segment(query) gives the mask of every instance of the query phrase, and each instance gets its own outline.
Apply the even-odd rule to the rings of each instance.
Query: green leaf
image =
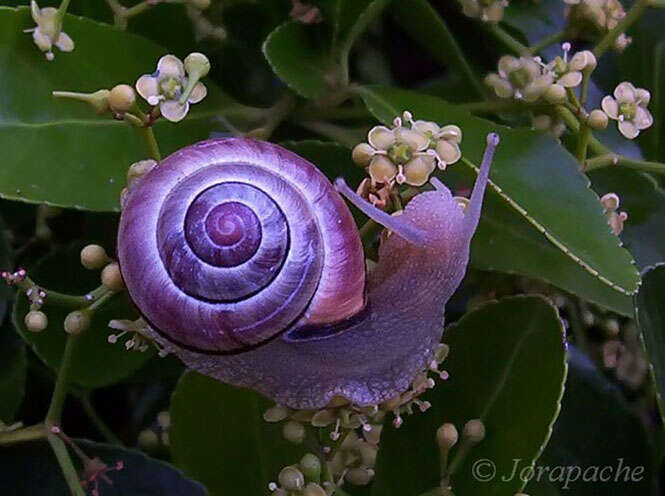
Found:
[[[146,158],[138,133],[124,122],[113,120],[109,114],[97,117],[84,103],[54,99],[50,94],[55,90],[89,92],[123,83],[133,84],[143,74],[153,72],[159,58],[168,51],[141,37],[86,19],[67,15],[63,28],[75,40],[76,48],[72,53],[57,53],[54,62],[48,62],[34,44],[31,36],[22,31],[34,26],[27,8],[0,8],[0,66],[7,69],[0,72],[0,86],[3,90],[3,97],[0,101],[0,148],[4,151],[0,170],[0,196],[9,199],[53,204],[64,207],[103,211],[119,210],[119,193],[124,186],[126,170],[133,162]],[[170,153],[181,147],[207,137],[218,127],[214,118],[219,109],[228,99],[212,84],[206,81],[210,93],[204,102],[194,106],[186,119],[177,125],[159,119],[154,128],[164,154]]]
[[[11,248],[7,239],[6,232],[7,228],[2,218],[0,216],[0,271],[8,271],[12,269],[12,263]],[[8,305],[8,300],[11,293],[8,286],[4,281],[0,281],[0,322],[4,321]]]
[[[619,195],[621,203],[619,210],[628,212],[629,217],[620,236],[626,247],[635,258],[637,265],[640,269],[665,261],[665,231],[662,227],[665,216],[665,194],[652,177],[647,174],[625,169],[610,167],[589,172],[594,189],[600,196],[612,191]]]
[[[570,347],[569,352],[569,368],[565,394],[562,401],[562,410],[556,423],[549,443],[537,466],[551,469],[538,480],[532,480],[524,491],[528,494],[544,495],[614,496],[618,494],[632,496],[651,494],[653,472],[649,457],[650,447],[642,423],[626,402],[617,386],[610,383],[607,379],[586,356],[575,347]],[[583,475],[577,480],[566,484],[566,480],[555,476],[559,472],[551,472],[555,467],[579,467]],[[594,467],[602,468],[609,467],[613,470],[612,479],[606,482],[589,482],[588,477],[593,476]],[[641,469],[642,475],[626,481],[627,474],[638,474]],[[540,489],[545,486],[550,486],[548,492]],[[582,480],[586,470],[587,481]],[[624,467],[619,473],[617,467]]]
[[[276,75],[294,91],[307,98],[313,99],[319,97],[328,89],[334,67],[329,56],[329,48],[324,31],[317,25],[306,25],[290,21],[283,24],[275,29],[268,37],[263,46],[263,52]]]
[[[107,338],[112,331],[107,327],[111,319],[137,319],[136,311],[124,292],[115,296],[94,315],[90,328],[79,339],[76,355],[72,361],[71,380],[77,385],[87,388],[99,388],[116,383],[130,376],[155,354],[153,349],[144,353],[127,351],[121,342],[114,344],[108,343]],[[98,273],[84,270],[80,264],[78,255],[81,247],[73,247],[72,249],[57,251],[41,260],[33,269],[28,268],[28,273],[36,283],[49,289],[75,294],[84,294],[99,285]],[[49,366],[55,370],[59,367],[67,336],[63,328],[63,323],[67,314],[74,309],[50,305],[46,305],[42,310],[47,314],[49,325],[45,330],[39,333],[30,332],[25,328],[24,317],[29,310],[28,299],[19,294],[13,313],[14,325],[39,357]]]
[[[430,119],[443,124],[453,123],[460,126],[464,133],[462,148],[465,157],[476,163],[480,161],[488,132],[497,131],[502,139],[491,173],[490,189],[496,192],[509,207],[529,222],[540,234],[561,251],[575,264],[618,292],[631,295],[637,290],[639,275],[628,252],[620,246],[619,241],[611,232],[604,216],[597,196],[589,188],[589,181],[579,170],[574,158],[555,141],[544,134],[522,129],[511,129],[473,116],[463,109],[438,98],[410,91],[394,89],[364,88],[359,91],[369,110],[382,122],[387,123],[408,108],[418,119]],[[576,294],[577,288],[567,280],[550,281]],[[534,272],[548,260],[532,260]],[[464,162],[453,167],[477,169],[470,163]],[[489,260],[487,265],[502,262]],[[514,246],[519,254],[521,246]]]
[[[16,334],[10,322],[6,321],[0,328],[0,422],[8,423],[12,421],[23,399],[27,374],[27,360],[25,346]]]
[[[407,418],[400,430],[385,426],[378,458],[373,495],[391,494],[416,495],[439,484],[439,455],[435,440],[435,430],[445,422],[454,423],[460,433],[467,420],[480,418],[486,427],[486,438],[471,450],[452,476],[453,491],[464,496],[512,496],[520,491],[524,485],[520,480],[502,481],[498,475],[510,474],[516,458],[520,468],[531,465],[538,457],[549,438],[552,425],[558,414],[566,374],[564,329],[556,309],[542,297],[529,296],[507,298],[484,306],[466,315],[460,321],[446,328],[443,341],[450,346],[450,354],[443,365],[451,376],[426,396],[433,406],[430,411]],[[473,478],[472,469],[475,462],[484,458],[495,464],[497,477],[484,483]],[[454,448],[450,460],[456,464]]]
[[[651,365],[651,369],[657,388],[657,394],[661,415],[665,420],[665,264],[661,264],[654,267],[648,268],[643,274],[642,285],[638,294],[635,299],[636,308],[635,313]]]
[[[211,496],[241,495],[266,495],[269,481],[275,481],[281,468],[297,462],[306,450],[302,447],[298,448],[281,439],[281,426],[264,422],[262,414],[270,405],[269,401],[251,391],[238,389],[197,373],[190,370],[182,376],[172,397],[171,410],[171,426],[169,435],[174,463],[188,475],[203,482],[209,490]]]
[[[89,458],[98,457],[111,468],[115,468],[116,463],[122,462],[124,468],[105,473],[112,484],[105,482],[102,477],[98,477],[99,491],[100,496],[207,496],[207,490],[199,484],[182,476],[183,474],[165,462],[149,458],[141,452],[83,440],[73,440]],[[70,494],[69,490],[54,455],[46,442],[32,442],[13,446],[0,450],[0,484],[4,493],[14,496],[53,496]]]

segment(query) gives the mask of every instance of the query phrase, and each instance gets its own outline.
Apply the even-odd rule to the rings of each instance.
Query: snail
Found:
[[[126,195],[118,233],[118,260],[129,295],[148,324],[148,336],[198,372],[234,385],[253,388],[283,405],[298,409],[322,408],[337,396],[359,406],[377,405],[407,390],[416,374],[427,368],[442,337],[445,305],[462,280],[468,263],[470,242],[478,223],[492,156],[499,140],[497,134],[490,134],[482,165],[466,210],[462,209],[446,186],[433,177],[433,190],[420,193],[409,202],[401,215],[390,215],[362,199],[339,177],[333,185],[315,166],[299,156],[274,144],[239,138],[212,139],[179,150],[146,174]],[[361,238],[343,197],[390,232],[380,245],[378,264],[367,276]]]

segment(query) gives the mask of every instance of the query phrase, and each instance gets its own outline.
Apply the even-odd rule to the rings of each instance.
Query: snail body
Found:
[[[417,373],[428,367],[443,332],[444,306],[465,275],[470,243],[478,221],[492,153],[499,138],[490,134],[488,150],[465,213],[445,186],[433,179],[435,189],[415,196],[400,216],[392,216],[363,201],[339,178],[334,187],[314,165],[277,145],[236,138],[206,141],[183,149],[162,161],[128,193],[119,227],[118,256],[127,290],[149,325],[149,336],[197,371],[235,385],[254,388],[283,405],[305,409],[322,408],[338,395],[359,406],[376,405],[405,391]],[[378,264],[366,278],[361,239],[340,193],[391,232],[380,246]]]

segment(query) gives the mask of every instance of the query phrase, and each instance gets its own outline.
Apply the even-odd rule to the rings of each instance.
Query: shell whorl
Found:
[[[191,349],[211,353],[234,352],[259,344],[290,328],[344,320],[363,308],[365,279],[362,246],[348,208],[327,179],[309,162],[275,145],[243,139],[208,140],[183,149],[164,160],[132,189],[126,201],[120,223],[118,254],[123,276],[132,298],[143,315],[166,339]]]

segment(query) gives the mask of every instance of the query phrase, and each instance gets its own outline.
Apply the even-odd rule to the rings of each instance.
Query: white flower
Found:
[[[497,96],[501,98],[513,98],[530,102],[536,102],[553,83],[554,78],[551,72],[540,65],[538,60],[530,57],[523,57],[517,58],[513,56],[507,55],[500,58],[498,64],[498,73],[489,74],[484,82],[493,88]]]
[[[649,91],[640,88],[636,88],[629,82],[622,82],[616,88],[614,92],[614,98],[611,96],[605,96],[601,103],[603,111],[611,118],[618,121],[618,127],[620,132],[628,139],[634,139],[639,135],[640,131],[650,127],[653,123],[653,118],[647,107],[650,101],[650,95]]]
[[[207,94],[207,87],[198,80],[191,86],[182,61],[173,55],[165,55],[160,59],[155,73],[141,76],[137,81],[135,86],[138,93],[152,106],[159,106],[161,114],[168,120],[172,122],[177,122],[183,119],[188,113],[190,104],[196,104],[205,98]]]
[[[26,32],[31,32],[35,43],[41,51],[45,52],[46,59],[50,61],[54,59],[54,55],[52,51],[53,44],[62,52],[71,52],[74,48],[74,42],[66,33],[62,31],[62,22],[64,14],[57,9],[52,7],[48,7],[40,9],[35,0],[31,0],[31,15],[38,27],[26,30]]]
[[[558,56],[546,66],[547,70],[551,72],[556,83],[566,88],[573,88],[579,86],[583,79],[583,71],[588,70],[593,70],[597,64],[596,58],[590,50],[577,52],[569,61],[570,43],[562,43],[563,57]]]

